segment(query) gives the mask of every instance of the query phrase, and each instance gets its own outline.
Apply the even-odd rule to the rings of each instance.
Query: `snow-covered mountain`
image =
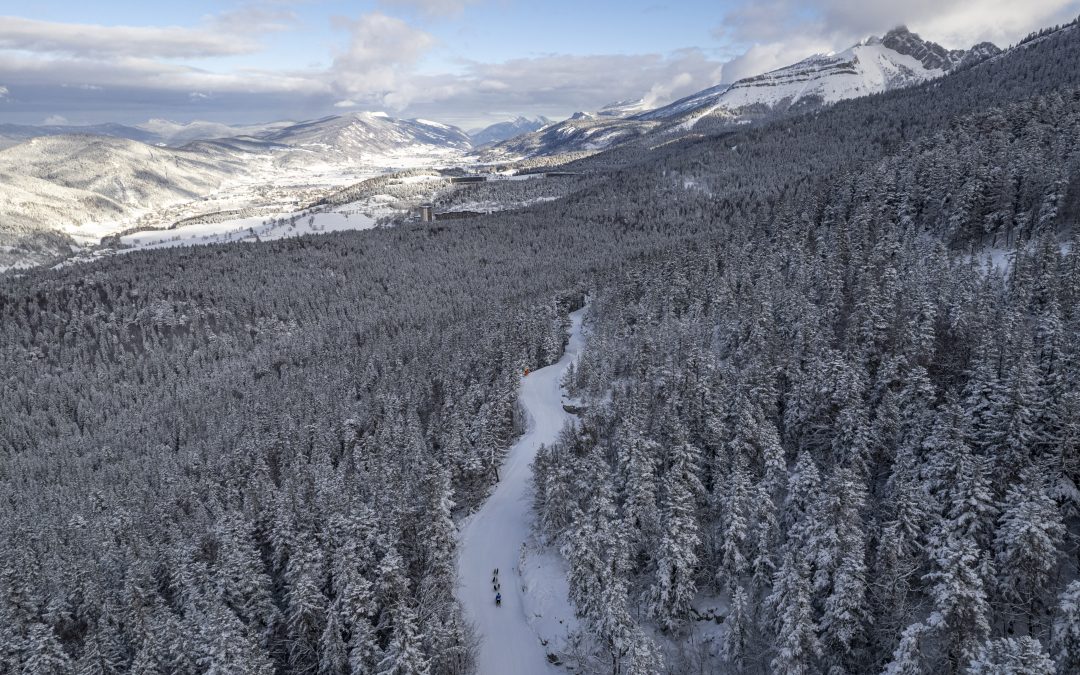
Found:
[[[219,186],[226,177],[244,173],[243,161],[218,155],[152,146],[132,140],[103,136],[82,135],[58,136],[37,138],[0,152],[0,218],[6,226],[77,226],[82,223],[106,220],[128,211],[152,207],[166,202],[195,198]]]
[[[127,139],[149,144],[174,146],[178,147],[194,141],[245,136],[259,136],[296,124],[291,121],[246,125],[233,125],[199,120],[183,123],[160,119],[151,119],[145,122],[131,126],[113,123],[83,126],[65,125],[28,125],[0,124],[0,149],[10,147],[34,138],[65,135],[93,135]]]
[[[496,161],[509,158],[528,157],[576,152],[591,152],[601,150],[643,136],[661,125],[655,122],[613,117],[601,117],[596,114],[580,112],[565,120],[545,127],[537,131],[512,138],[482,151],[481,157],[486,160]]]
[[[426,120],[404,120],[392,118],[384,113],[359,112],[298,123],[290,121],[243,125],[234,125],[205,121],[181,123],[160,119],[152,119],[137,125],[105,124],[90,126],[47,125],[40,126],[0,124],[0,149],[13,146],[34,138],[52,136],[93,135],[129,139],[149,144],[181,147],[193,142],[209,140],[247,138],[300,148],[332,152],[335,156],[353,162],[369,157],[380,157],[399,152],[452,149],[463,151],[472,148],[472,140],[458,128]],[[532,128],[521,128],[520,134],[543,126],[538,119]]]
[[[519,130],[528,131],[483,148],[481,157],[492,161],[575,152],[594,152],[647,137],[668,138],[691,131],[701,122],[725,124],[753,120],[925,82],[1001,52],[988,42],[966,50],[947,50],[901,27],[834,54],[813,56],[786,67],[732,83],[718,85],[657,109],[642,111],[644,101],[620,101],[593,113],[579,113],[559,123],[521,118],[477,132],[473,138],[457,127],[420,119],[397,119],[380,112],[357,112],[298,123],[234,126],[205,122],[183,124],[154,119],[138,127],[107,125],[79,129],[96,135],[61,135],[73,128],[0,126],[0,141],[37,138],[0,152],[0,234],[18,232],[63,232],[90,236],[104,229],[90,224],[130,222],[142,212],[209,196],[229,177],[254,177],[271,184],[283,174],[307,176],[318,172],[363,172],[395,167],[446,165],[460,161],[474,147]],[[190,140],[178,151],[149,144],[178,144]]]
[[[653,108],[645,99],[619,101],[609,104],[597,111],[596,115],[600,117],[607,117],[624,118],[645,112]]]
[[[473,145],[478,147],[507,140],[511,138],[538,130],[552,123],[548,118],[541,116],[531,118],[520,116],[513,120],[496,123],[480,129],[470,130],[469,135]]]
[[[0,254],[0,268],[20,262],[17,250],[29,251],[35,238],[46,237],[52,249],[39,248],[38,262],[64,250],[62,234],[84,243],[133,226],[137,220],[199,202],[218,193],[231,177],[270,190],[282,181],[304,185],[337,181],[387,167],[456,163],[473,145],[461,129],[431,121],[394,119],[383,113],[353,113],[295,124],[216,128],[205,123],[185,125],[158,121],[146,129],[126,128],[148,137],[152,144],[109,135],[77,134],[40,136],[0,151]],[[176,142],[187,134],[199,138],[179,148],[158,146],[164,137]],[[228,129],[254,133],[222,138],[214,137]],[[233,189],[238,181],[230,181],[228,188]],[[217,208],[233,207],[231,202]]]
[[[34,138],[46,136],[81,134],[86,134],[128,139],[148,143],[156,143],[161,139],[152,132],[140,128],[110,123],[90,126],[56,125],[32,125],[0,124],[0,149],[10,147]]]
[[[697,117],[708,115],[729,117],[734,120],[756,118],[800,107],[806,108],[909,86],[939,77],[956,68],[1000,53],[1000,49],[989,43],[983,43],[968,50],[947,50],[935,43],[924,40],[904,27],[897,27],[881,38],[872,37],[841,52],[812,56],[786,67],[737,81],[729,86],[720,85],[638,116],[642,120],[668,119],[686,115]]]
[[[243,160],[223,154],[211,156],[206,153],[158,147],[122,138],[88,135],[56,135],[36,138],[0,152],[0,239],[6,246],[0,248],[0,268],[12,264],[43,261],[64,249],[62,236],[68,236],[80,241],[95,241],[113,228],[113,224],[130,220],[145,211],[199,198],[219,188],[226,179],[245,174],[250,168]],[[18,254],[36,251],[40,256]],[[38,244],[43,239],[51,243],[47,246]]]
[[[578,115],[528,136],[513,139],[495,147],[492,151],[512,155],[527,156],[599,149],[654,132],[687,131],[702,119],[733,123],[764,118],[790,111],[806,110],[840,101],[918,84],[998,54],[1001,50],[989,43],[981,43],[968,50],[948,50],[935,43],[924,40],[904,27],[897,27],[881,38],[872,37],[838,53],[811,56],[789,66],[727,84],[719,84],[659,108],[622,116],[618,113],[634,106],[622,101],[594,115]]]
[[[185,124],[163,119],[151,119],[135,126],[157,138],[159,142],[174,146],[181,146],[196,140],[206,140],[244,136],[261,136],[296,124],[292,121],[284,121],[261,124],[239,125],[232,125],[216,122],[197,120]]]
[[[910,32],[905,26],[900,26],[887,33],[881,41],[883,46],[898,53],[915,58],[927,69],[938,69],[949,71],[981,61],[1001,53],[1001,49],[989,42],[980,43],[967,50],[947,50],[938,44],[921,39],[917,34]]]
[[[459,128],[423,119],[406,120],[393,118],[383,112],[358,112],[300,123],[258,136],[263,140],[291,147],[309,154],[321,163],[332,164],[384,163],[393,159],[414,156],[451,155],[468,151],[473,147],[469,136]],[[291,162],[306,161],[302,155],[289,158]]]

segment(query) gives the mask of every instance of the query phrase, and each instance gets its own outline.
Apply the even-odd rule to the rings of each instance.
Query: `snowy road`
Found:
[[[583,309],[571,314],[571,336],[564,354],[557,363],[533,372],[521,381],[520,400],[527,414],[527,431],[510,450],[500,471],[501,480],[487,502],[462,526],[458,567],[459,584],[457,594],[468,620],[474,624],[481,639],[478,675],[512,675],[550,674],[558,671],[547,662],[545,650],[526,616],[523,583],[518,573],[518,563],[522,544],[529,536],[531,525],[531,464],[540,445],[553,443],[570,415],[563,410],[560,382],[563,374],[582,348],[581,324]],[[491,572],[498,569],[503,606],[495,607]]]

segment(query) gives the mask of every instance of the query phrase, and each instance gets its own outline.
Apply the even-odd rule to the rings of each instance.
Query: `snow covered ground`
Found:
[[[547,658],[574,624],[573,611],[566,594],[566,583],[562,559],[556,555],[525,556],[525,547],[531,539],[531,464],[540,446],[554,442],[563,426],[574,418],[563,410],[562,376],[581,351],[583,309],[571,314],[571,336],[563,356],[556,364],[537,370],[522,379],[519,399],[527,415],[527,431],[510,450],[500,471],[501,481],[485,504],[463,524],[461,529],[457,595],[470,622],[476,627],[480,640],[479,675],[528,675],[558,672]],[[495,607],[492,573],[498,567],[503,606]]]
[[[360,206],[350,204],[328,211],[308,214],[290,213],[236,219],[213,223],[199,223],[166,230],[153,230],[134,233],[120,238],[121,243],[130,250],[219,243],[273,240],[315,233],[368,229],[374,226],[377,217]]]
[[[569,565],[556,548],[541,544],[534,535],[528,539],[523,546],[517,569],[527,590],[523,599],[523,606],[532,628],[539,637],[547,652],[561,657],[574,651],[573,637],[582,627],[569,600]]]

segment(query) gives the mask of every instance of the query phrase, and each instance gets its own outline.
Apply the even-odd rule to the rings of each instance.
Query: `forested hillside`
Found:
[[[896,153],[827,178],[811,177],[771,199],[756,225],[646,259],[597,283],[589,342],[569,387],[590,403],[583,424],[539,457],[535,466],[537,525],[569,562],[571,597],[597,639],[589,668],[642,673],[660,652],[674,671],[843,672],[1072,672],[1080,667],[1076,534],[1080,525],[1080,258],[1075,243],[1080,187],[1080,92],[1067,89],[955,119],[934,133],[902,144]],[[698,617],[692,602],[702,594],[722,598],[728,607],[723,642],[703,650],[671,649],[693,635]],[[732,194],[714,181],[703,186],[701,163],[673,181],[716,198]],[[649,641],[641,626],[660,630],[661,639]],[[790,123],[796,139],[804,121]]]
[[[515,389],[521,369],[549,363],[561,354],[566,315],[589,292],[591,341],[570,385],[591,401],[583,424],[536,464],[538,527],[566,553],[574,601],[600,647],[589,667],[608,672],[645,672],[659,655],[674,673],[696,667],[756,672],[955,672],[974,662],[1022,664],[1007,672],[1068,672],[1080,667],[1080,584],[1076,584],[1080,264],[1071,242],[1079,201],[1080,33],[1074,26],[1035,38],[1001,57],[917,88],[853,101],[763,127],[616,151],[585,160],[591,174],[574,194],[508,214],[273,242],[146,251],[0,280],[0,673],[466,673],[472,668],[472,636],[453,597],[456,520],[483,499],[501,454],[518,432]],[[674,645],[688,633],[690,599],[704,591],[722,595],[729,606],[723,652],[690,657],[643,636],[653,629]],[[1016,249],[1011,264],[986,265],[988,250]]]
[[[640,621],[677,636],[695,625],[691,602],[702,591],[729,599],[726,639],[705,666],[743,672],[890,672],[957,672],[996,648],[1028,665],[1012,672],[1053,672],[1033,665],[1053,653],[1065,673],[1080,667],[1074,633],[1080,625],[1075,537],[1080,516],[1080,255],[1065,254],[1049,235],[1017,255],[1009,272],[949,252],[893,218],[885,233],[845,221],[833,226],[796,223],[763,247],[741,236],[641,262],[592,301],[593,332],[571,384],[592,403],[582,427],[536,461],[537,508],[540,525],[570,561],[572,596],[614,661],[637,673],[627,639]],[[670,658],[677,672],[701,665]]]

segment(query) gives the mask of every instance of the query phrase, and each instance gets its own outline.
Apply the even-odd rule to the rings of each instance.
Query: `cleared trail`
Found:
[[[572,416],[563,410],[560,382],[569,365],[578,357],[583,343],[581,328],[585,308],[571,314],[570,338],[564,354],[557,363],[533,372],[522,380],[519,397],[527,417],[527,430],[510,450],[500,470],[501,481],[481,508],[466,521],[460,535],[457,596],[462,604],[467,619],[474,624],[481,639],[478,667],[479,675],[544,675],[561,672],[547,661],[546,652],[525,613],[523,585],[518,569],[521,546],[530,534],[532,497],[530,467],[539,447],[554,442],[563,426]],[[492,577],[494,568],[498,569],[503,606],[495,607]]]

